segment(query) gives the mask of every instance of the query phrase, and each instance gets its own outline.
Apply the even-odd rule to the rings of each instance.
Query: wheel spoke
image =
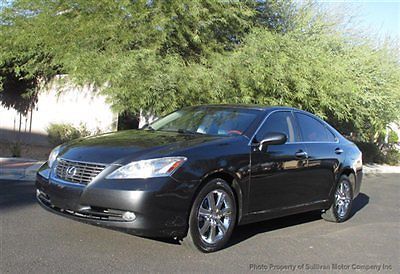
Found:
[[[203,217],[210,217],[211,215],[211,210],[203,208],[204,207],[200,207],[199,211],[199,215]]]
[[[216,226],[214,222],[212,225],[211,223],[210,234],[209,236],[212,243],[213,242],[215,241],[216,233]]]
[[[221,215],[225,217],[226,217],[230,216],[232,212],[230,208],[225,208],[221,210]]]
[[[345,193],[344,188],[344,183],[341,183],[340,186],[340,194],[343,195]]]
[[[203,235],[207,232],[211,224],[212,223],[208,220],[206,220],[203,225],[204,226],[200,229],[200,233]]]
[[[223,222],[219,219],[217,221],[217,225],[219,229],[222,233],[224,236],[226,232],[226,229]]]
[[[218,197],[218,202],[217,200],[216,207],[217,209],[221,209],[221,208],[225,201],[225,193],[221,193]]]
[[[344,206],[342,203],[340,206],[339,212],[340,210],[340,215],[343,216],[344,214]]]
[[[216,209],[216,205],[214,195],[214,193],[212,192],[208,194],[207,197],[208,202],[209,206],[210,209],[214,211]]]

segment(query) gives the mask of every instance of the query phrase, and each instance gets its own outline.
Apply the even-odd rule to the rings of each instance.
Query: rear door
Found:
[[[302,141],[306,146],[308,157],[308,168],[306,172],[307,181],[310,186],[309,191],[310,198],[314,201],[322,201],[328,199],[330,192],[336,181],[335,176],[344,156],[344,152],[338,141],[337,137],[333,134],[325,124],[308,114],[301,112],[294,112],[295,116],[300,129]]]
[[[307,165],[307,157],[305,144],[299,143],[300,134],[297,129],[292,111],[277,111],[270,114],[254,137],[253,143],[261,142],[266,133],[273,132],[285,133],[287,136],[287,143],[280,145],[271,145],[262,151],[257,147],[252,147],[251,158],[251,178],[249,198],[249,206],[250,212],[257,212],[274,210],[294,206],[305,202],[304,191],[307,184],[307,178],[303,175]]]

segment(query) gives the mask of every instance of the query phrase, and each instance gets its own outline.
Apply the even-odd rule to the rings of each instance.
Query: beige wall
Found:
[[[93,132],[97,131],[106,132],[116,129],[117,116],[112,111],[104,96],[98,94],[95,89],[90,86],[78,87],[67,83],[67,78],[64,76],[59,76],[49,84],[39,95],[37,104],[32,113],[31,135],[38,135],[30,138],[33,143],[46,143],[46,130],[50,123],[70,123],[76,126],[83,124],[88,129]],[[15,134],[9,134],[18,131],[20,117],[19,113],[13,109],[6,109],[0,105],[0,139],[11,139],[15,138]],[[22,132],[29,132],[30,124],[30,112],[26,117],[22,116]]]

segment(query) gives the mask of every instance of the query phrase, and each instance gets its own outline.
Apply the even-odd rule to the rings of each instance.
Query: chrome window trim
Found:
[[[339,143],[339,140],[338,140],[334,142],[322,141],[312,141],[296,142],[288,142],[284,144],[335,144]]]
[[[307,115],[321,123],[322,122],[312,116],[304,112],[294,110],[290,110],[278,109],[279,110],[274,110],[267,114],[265,118],[262,121],[252,136],[249,140],[248,146],[251,146],[255,137],[259,131],[271,114],[278,112],[290,112],[294,115],[295,113],[299,113]],[[335,135],[335,142],[323,141],[311,141],[291,142],[287,142],[284,144],[331,144],[335,144],[339,143],[339,139],[323,122],[322,124],[334,137]],[[301,132],[301,128],[297,129]],[[298,124],[297,120],[296,120],[296,124]],[[294,116],[295,120],[297,118]]]

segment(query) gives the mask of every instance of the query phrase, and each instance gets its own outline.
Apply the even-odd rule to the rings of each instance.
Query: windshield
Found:
[[[259,115],[260,111],[252,109],[229,108],[217,107],[196,107],[194,108],[188,108],[176,111],[160,119],[149,125],[146,129],[151,130],[172,131],[176,132],[197,134],[216,135],[241,135],[250,125],[255,119]]]

